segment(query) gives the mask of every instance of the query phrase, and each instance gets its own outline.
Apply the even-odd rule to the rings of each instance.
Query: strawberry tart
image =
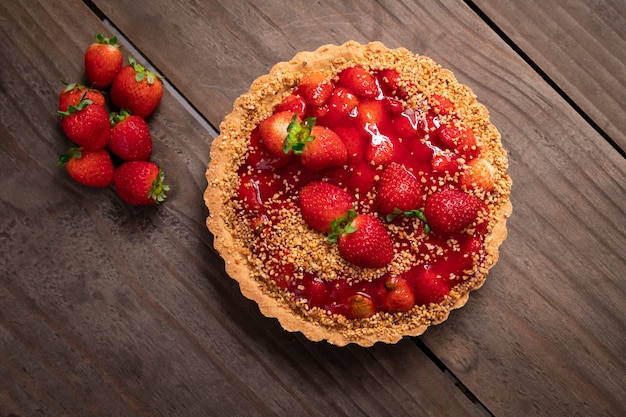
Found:
[[[368,347],[377,342],[395,343],[404,336],[414,336],[447,319],[451,310],[465,305],[470,292],[482,286],[488,272],[498,259],[498,248],[506,236],[506,220],[511,211],[507,155],[486,110],[468,87],[459,83],[452,73],[423,56],[416,55],[403,48],[389,49],[377,41],[364,45],[351,41],[341,45],[326,45],[313,52],[300,52],[290,61],[276,64],[269,73],[254,81],[249,91],[238,98],[220,126],[221,133],[212,144],[211,159],[206,174],[208,185],[204,197],[209,213],[206,224],[215,237],[214,245],[225,261],[226,272],[239,283],[243,295],[256,301],[264,315],[276,318],[287,331],[299,331],[312,341],[324,340],[340,346],[352,343]]]

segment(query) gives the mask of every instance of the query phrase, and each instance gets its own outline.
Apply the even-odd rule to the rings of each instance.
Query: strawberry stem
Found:
[[[136,61],[132,56],[128,56],[128,62],[136,72],[135,77],[136,82],[141,82],[145,77],[149,85],[150,84],[154,84],[155,78],[164,78],[164,77],[148,70],[145,67],[138,63]]]
[[[331,242],[336,242],[341,234],[346,233],[353,233],[358,229],[352,224],[353,220],[357,217],[357,213],[353,208],[347,211],[345,216],[334,220],[331,224],[331,231],[328,236],[328,240]]]
[[[159,173],[153,182],[150,190],[148,193],[148,197],[153,199],[156,204],[162,203],[167,197],[164,191],[169,191],[170,187],[163,183],[164,179],[164,173],[162,169],[159,169]]]
[[[423,209],[418,209],[407,211],[403,211],[397,208],[395,208],[393,213],[387,215],[385,219],[389,222],[393,221],[398,216],[402,215],[406,217],[416,217],[424,223],[424,231],[429,234],[430,230],[430,226],[428,224],[427,218],[424,214]]]
[[[292,149],[295,154],[301,154],[306,144],[312,142],[315,138],[315,136],[311,136],[311,130],[316,122],[316,118],[312,117],[305,119],[301,124],[297,120],[297,115],[294,115],[287,129],[287,135],[283,144],[283,150],[285,154],[289,153]]]

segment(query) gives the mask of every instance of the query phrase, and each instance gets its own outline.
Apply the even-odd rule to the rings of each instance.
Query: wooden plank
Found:
[[[537,0],[520,1],[513,3],[485,0],[474,0],[476,6],[521,49],[568,96],[624,151],[626,150],[626,120],[623,116],[626,110],[626,3],[619,0],[606,0],[591,2],[585,0],[548,2]]]
[[[256,305],[242,297],[234,281],[227,277],[204,224],[206,212],[201,196],[206,185],[204,173],[212,137],[168,89],[157,112],[149,120],[154,140],[153,160],[162,165],[172,190],[164,206],[133,209],[117,199],[112,189],[89,189],[75,183],[55,163],[68,146],[55,113],[62,80],[83,82],[82,55],[95,33],[107,29],[81,1],[71,0],[64,2],[5,2],[0,5],[0,76],[2,92],[0,96],[0,160],[0,318],[0,415],[105,415],[128,416],[184,415],[301,415],[481,415],[480,411],[410,339],[394,346],[339,349],[322,343],[312,344],[299,335],[284,332],[275,320],[262,318]],[[151,14],[134,16],[149,23]]]
[[[510,152],[514,210],[510,225],[511,236],[504,246],[502,259],[483,289],[474,295],[465,309],[454,313],[450,321],[427,332],[422,339],[493,414],[554,415],[623,415],[624,321],[621,311],[626,304],[623,275],[626,265],[624,256],[626,207],[625,194],[626,167],[623,159],[563,99],[463,2],[449,1],[427,5],[370,1],[327,4],[293,1],[288,8],[266,2],[233,1],[223,5],[212,2],[183,7],[161,3],[159,16],[152,14],[139,1],[123,7],[121,2],[96,2],[119,29],[150,56],[152,60],[215,126],[229,110],[235,97],[246,90],[250,82],[277,61],[288,59],[298,50],[310,50],[329,42],[381,40],[391,47],[403,46],[436,59],[474,89],[480,100],[488,106]],[[158,33],[170,33],[177,42],[153,44]],[[606,84],[597,86],[612,95]],[[200,89],[196,87],[197,80],[205,80]],[[141,22],[135,16],[151,16]]]

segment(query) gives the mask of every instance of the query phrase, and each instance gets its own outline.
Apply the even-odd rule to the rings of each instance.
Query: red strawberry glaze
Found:
[[[461,189],[458,179],[463,168],[463,156],[474,158],[479,152],[477,148],[459,150],[459,143],[447,128],[443,142],[438,135],[442,125],[440,118],[444,117],[447,123],[456,120],[453,103],[439,96],[427,98],[422,109],[404,109],[405,90],[401,88],[396,73],[369,71],[377,83],[363,82],[359,91],[349,91],[350,82],[361,82],[360,74],[347,82],[339,74],[339,81],[322,105],[306,103],[295,92],[288,96],[274,111],[289,109],[297,112],[304,119],[315,116],[317,125],[333,130],[342,140],[348,150],[348,159],[344,166],[315,171],[304,166],[298,156],[290,154],[283,158],[270,154],[259,139],[258,128],[252,131],[248,155],[238,171],[242,184],[236,198],[242,202],[240,216],[251,220],[255,231],[260,223],[265,230],[257,235],[260,240],[276,221],[272,213],[281,208],[297,209],[298,190],[313,179],[327,181],[344,189],[354,196],[357,210],[378,216],[387,227],[399,257],[410,260],[400,269],[383,270],[367,279],[357,276],[340,276],[324,281],[314,270],[307,270],[290,262],[286,247],[272,250],[269,245],[251,244],[251,250],[258,258],[273,259],[265,264],[271,285],[290,293],[297,303],[342,315],[349,319],[364,317],[392,308],[386,299],[390,278],[406,280],[413,294],[405,295],[410,299],[414,298],[416,306],[440,302],[454,286],[471,276],[483,257],[484,234],[488,225],[484,222],[451,236],[439,236],[434,233],[426,233],[424,222],[414,217],[397,217],[389,222],[375,209],[376,186],[385,167],[392,163],[400,163],[418,178],[423,200],[436,189]],[[355,297],[363,297],[368,302],[354,301]],[[373,84],[377,85],[378,93],[370,91]]]

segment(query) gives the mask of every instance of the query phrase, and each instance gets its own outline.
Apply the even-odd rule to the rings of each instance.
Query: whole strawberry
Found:
[[[115,77],[122,67],[123,58],[115,35],[109,38],[105,37],[99,32],[95,37],[95,42],[90,45],[87,49],[84,56],[84,64],[87,77],[91,86],[100,89],[104,89],[110,86]]]
[[[333,184],[323,181],[315,180],[304,185],[299,192],[299,201],[302,215],[307,224],[311,227],[319,231],[326,233],[330,232],[333,221],[343,217],[353,206],[353,197],[341,188]]]
[[[260,122],[258,127],[259,131],[260,140],[266,148],[272,155],[281,157],[290,152],[290,150],[285,151],[284,146],[285,140],[288,134],[288,130],[293,124],[300,125],[300,119],[295,112],[288,110],[284,110],[273,114]]]
[[[110,90],[110,95],[112,103],[120,109],[127,109],[133,114],[147,119],[157,108],[161,100],[163,93],[163,85],[159,75],[147,70],[131,57],[128,57],[129,64],[120,70],[113,81]]]
[[[349,210],[345,218],[340,221],[336,222],[336,226],[331,232],[329,236],[329,241],[337,241],[340,253],[346,260],[357,266],[368,268],[378,268],[383,267],[390,263],[393,257],[393,243],[383,224],[376,218],[369,214],[358,214],[353,210]]]
[[[59,98],[59,111],[67,111],[70,105],[76,106],[84,99],[90,99],[93,103],[105,106],[105,98],[101,91],[79,84],[73,83],[65,83],[65,86],[60,93]]]
[[[451,189],[445,189],[434,193],[427,198],[424,208],[424,214],[432,231],[441,235],[448,235],[462,232],[473,223],[477,221],[480,213],[484,206],[481,200],[472,195],[466,193],[462,191]]]
[[[104,148],[109,142],[111,135],[111,128],[107,111],[103,106],[88,99],[84,99],[75,106],[71,104],[66,111],[57,111],[62,116],[61,125],[63,131],[72,142],[87,150],[95,150]]]
[[[316,125],[316,118],[312,117],[307,119],[301,124],[295,120],[290,125],[288,129],[288,134],[285,140],[284,149],[287,152],[291,150],[296,154],[301,156],[301,161],[303,165],[310,169],[317,171],[340,166],[346,163],[348,158],[348,152],[346,146],[338,135],[333,131],[323,126]]]
[[[149,160],[152,153],[152,140],[150,130],[148,124],[143,118],[130,114],[127,110],[122,110],[118,113],[111,114],[110,120],[112,127],[111,138],[108,145],[109,150],[125,161]]]
[[[303,76],[298,87],[298,91],[308,104],[315,106],[321,106],[326,103],[332,93],[334,88],[327,75],[320,71],[314,71]]]
[[[132,205],[143,206],[158,204],[164,201],[166,197],[165,192],[169,190],[169,187],[163,183],[164,177],[164,173],[155,163],[146,161],[132,161],[124,163],[117,168],[114,175],[113,183],[118,194],[123,200]]]
[[[82,150],[79,148],[71,148],[67,154],[61,155],[59,162],[59,166],[65,166],[69,175],[76,181],[81,184],[92,187],[107,187],[112,184],[114,175],[114,166],[108,152],[104,149],[98,150]]]
[[[397,209],[403,212],[419,209],[422,205],[422,193],[420,184],[415,175],[411,172],[402,164],[393,162],[384,169],[377,186],[376,204],[380,213],[386,215],[392,214]]]

